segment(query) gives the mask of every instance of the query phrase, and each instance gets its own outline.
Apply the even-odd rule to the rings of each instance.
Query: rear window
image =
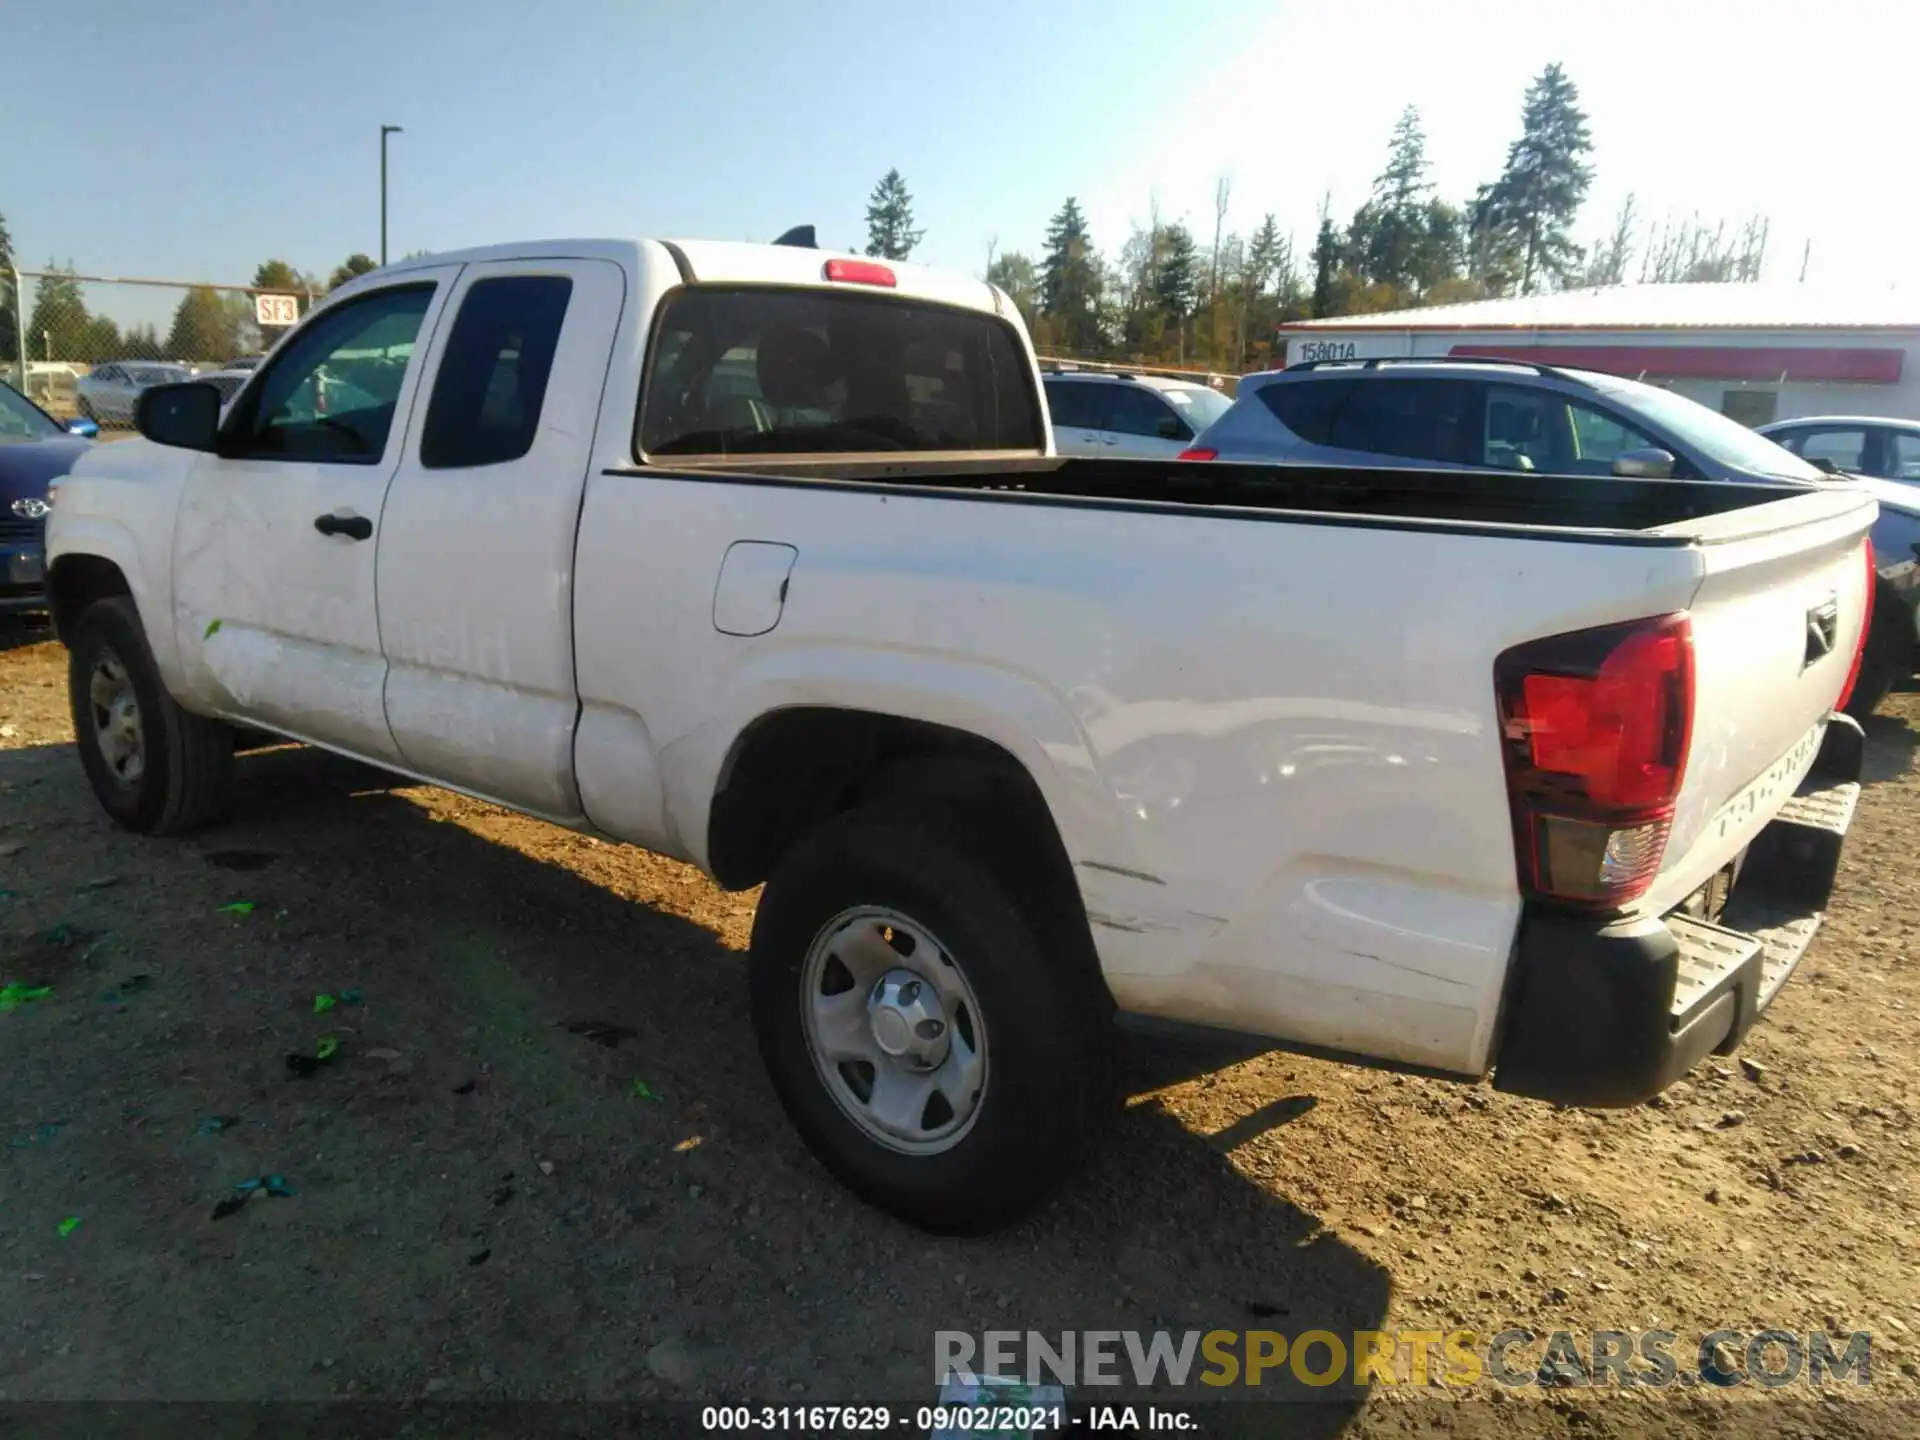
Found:
[[[1257,393],[1259,399],[1289,431],[1306,443],[1323,446],[1329,444],[1335,415],[1355,383],[1350,379],[1284,380],[1264,386]]]
[[[1012,327],[996,317],[898,298],[839,292],[693,286],[669,297],[658,320],[658,336],[642,398],[639,449],[653,457],[929,451],[1042,450],[1045,428],[1028,361]]]

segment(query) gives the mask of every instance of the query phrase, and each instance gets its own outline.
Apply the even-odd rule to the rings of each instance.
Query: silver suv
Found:
[[[1187,450],[1188,459],[1377,468],[1453,468],[1656,479],[1676,478],[1783,484],[1859,483],[1874,489],[1881,508],[1872,536],[1881,577],[1867,657],[1849,709],[1870,713],[1890,687],[1915,674],[1920,655],[1920,497],[1888,482],[1842,480],[1741,424],[1675,393],[1617,377],[1520,361],[1400,358],[1313,362],[1242,378],[1234,405]]]
[[[1231,402],[1207,385],[1150,375],[1054,370],[1042,374],[1057,453],[1066,456],[1156,459],[1174,459],[1194,442],[1195,436],[1225,414]]]

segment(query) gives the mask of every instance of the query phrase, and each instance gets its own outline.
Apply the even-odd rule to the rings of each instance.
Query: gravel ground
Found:
[[[815,1400],[931,1399],[932,1333],[940,1329],[1677,1330],[1685,1347],[1714,1328],[1872,1331],[1872,1385],[1821,1404],[1803,1385],[1771,1392],[1410,1390],[1206,1411],[1208,1434],[1896,1434],[1920,1432],[1920,1206],[1914,1181],[1920,1022],[1920,825],[1920,696],[1894,696],[1871,725],[1868,785],[1828,930],[1738,1059],[1706,1064],[1656,1105],[1595,1114],[1289,1056],[1129,1044],[1133,1099],[1113,1146],[1058,1205],[987,1241],[932,1240],[865,1209],[829,1182],[787,1128],[760,1070],[746,1020],[743,956],[755,896],[722,894],[690,868],[290,746],[246,758],[232,818],[192,840],[148,841],[112,828],[91,799],[71,749],[62,649],[16,625],[0,654],[0,981],[53,986],[0,1018],[0,1397],[9,1400]],[[212,1214],[240,1180],[273,1174],[298,1191]],[[339,1049],[305,1077],[288,1068],[331,1036]]]

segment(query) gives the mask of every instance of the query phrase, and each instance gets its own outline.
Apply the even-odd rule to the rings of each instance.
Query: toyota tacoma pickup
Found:
[[[975,279],[784,244],[589,241],[517,245],[404,261],[341,287],[284,337],[232,401],[194,381],[144,393],[137,440],[88,451],[57,489],[48,538],[50,604],[67,649],[79,759],[103,808],[135,832],[178,833],[216,816],[242,734],[269,732],[695,864],[727,889],[762,886],[746,977],[757,1040],[781,1103],[824,1165],[868,1200],[927,1228],[978,1231],[1008,1221],[1059,1183],[1114,1104],[1115,1018],[1247,1032],[1280,1044],[1591,1107],[1642,1102],[1710,1053],[1730,1053],[1787,980],[1821,920],[1858,792],[1862,730],[1841,713],[1868,618],[1873,499],[1847,488],[1059,458],[1028,337],[1008,297]]]

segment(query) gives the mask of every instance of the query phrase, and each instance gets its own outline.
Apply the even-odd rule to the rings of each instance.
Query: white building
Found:
[[[1609,287],[1290,323],[1277,328],[1287,362],[1391,356],[1497,356],[1607,372],[1666,386],[1750,425],[1814,414],[1881,415],[1920,420],[1920,293],[1888,289],[1841,291],[1798,284],[1707,283]]]

